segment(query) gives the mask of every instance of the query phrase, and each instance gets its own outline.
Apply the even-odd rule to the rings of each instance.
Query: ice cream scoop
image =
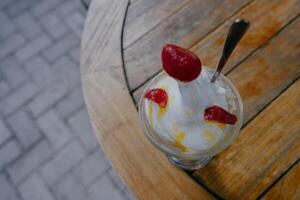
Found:
[[[221,108],[225,111],[228,107],[225,91],[221,83],[217,82],[213,84],[210,82],[211,74],[207,69],[202,69],[201,61],[195,54],[188,50],[172,44],[166,44],[162,50],[162,62],[165,72],[169,75],[162,79],[151,89],[146,92],[145,97],[145,104],[146,114],[150,123],[154,130],[158,132],[161,136],[174,141],[174,146],[187,153],[190,149],[197,150],[204,150],[214,146],[223,136],[222,134],[227,125],[216,121],[211,122],[206,119],[217,119],[213,117],[209,118],[205,118],[204,114],[206,109],[213,106],[213,108]],[[217,112],[210,112],[211,117]],[[225,112],[218,112],[224,115]]]
[[[203,69],[200,76],[192,82],[186,83],[181,83],[170,77],[166,76],[153,86],[153,88],[162,88],[168,95],[168,102],[166,107],[162,107],[157,103],[153,101],[145,100],[145,108],[146,114],[151,125],[154,130],[163,137],[174,141],[174,145],[183,151],[196,150],[204,150],[209,148],[216,144],[223,136],[223,132],[226,127],[226,124],[206,121],[204,118],[204,114],[205,109],[213,105],[217,105],[225,109],[228,108],[225,90],[219,82],[212,84],[210,82],[211,75],[207,69]]]
[[[155,76],[146,86],[139,104],[139,114],[140,124],[146,136],[152,144],[165,153],[173,164],[188,170],[193,170],[206,165],[210,158],[228,146],[237,135],[242,125],[243,113],[243,108],[240,96],[231,82],[227,78],[222,75],[213,83],[210,82],[214,71],[202,65],[200,60],[193,52],[173,44],[166,44],[162,50],[162,63],[164,71]]]

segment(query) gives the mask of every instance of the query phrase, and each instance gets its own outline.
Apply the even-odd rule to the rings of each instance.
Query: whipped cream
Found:
[[[200,76],[193,81],[188,83],[178,82],[174,79],[168,76],[164,76],[159,82],[154,85],[149,89],[156,88],[162,88],[168,93],[168,102],[166,108],[163,108],[154,102],[144,99],[145,103],[145,109],[148,120],[151,126],[158,134],[172,142],[175,147],[184,152],[187,152],[191,150],[205,150],[210,148],[217,144],[220,139],[224,136],[226,125],[212,122],[204,121],[204,113],[205,109],[213,105],[217,105],[227,110],[228,106],[225,93],[225,89],[221,83],[217,80],[214,84],[210,83],[211,73],[203,67]]]

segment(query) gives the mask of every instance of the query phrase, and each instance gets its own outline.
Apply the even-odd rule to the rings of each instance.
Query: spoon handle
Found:
[[[249,22],[244,19],[236,19],[232,25],[231,26],[226,39],[225,45],[223,49],[222,55],[220,59],[218,64],[217,69],[214,74],[212,78],[211,77],[211,82],[214,83],[221,72],[228,59],[236,46],[243,36],[247,30],[249,26]]]

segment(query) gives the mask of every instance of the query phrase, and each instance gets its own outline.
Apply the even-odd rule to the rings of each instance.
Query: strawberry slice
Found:
[[[167,93],[164,89],[158,88],[153,88],[155,89],[150,89],[145,93],[144,98],[148,99],[155,102],[156,103],[161,107],[164,108],[166,107],[168,101],[168,97]]]
[[[238,118],[234,115],[228,112],[222,108],[216,105],[209,107],[205,109],[204,117],[206,120],[213,121],[221,123],[229,124],[233,124],[236,123],[237,119]]]
[[[201,72],[201,62],[199,58],[192,52],[188,50],[172,44],[167,44],[163,47],[161,55],[163,67],[164,69],[168,74],[170,76],[180,81],[184,82],[188,82],[192,81],[198,77]]]

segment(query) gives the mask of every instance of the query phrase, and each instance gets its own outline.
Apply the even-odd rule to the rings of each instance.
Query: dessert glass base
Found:
[[[211,159],[214,156],[229,146],[234,140],[237,136],[243,123],[243,107],[241,99],[239,93],[230,80],[221,74],[215,83],[206,83],[209,84],[219,84],[225,89],[225,93],[228,106],[228,111],[236,116],[237,116],[237,122],[233,125],[228,125],[224,130],[222,138],[219,139],[217,143],[210,147],[206,149],[190,149],[187,151],[183,151],[176,147],[174,138],[168,138],[164,137],[159,133],[155,131],[149,122],[145,109],[145,100],[143,97],[147,90],[153,88],[160,80],[164,79],[168,75],[164,72],[161,72],[156,76],[147,84],[145,88],[141,99],[139,103],[139,121],[145,135],[150,142],[156,147],[160,150],[167,155],[169,161],[173,164],[183,169],[188,170],[195,170],[199,168],[204,167]],[[214,72],[212,69],[206,67],[202,67],[211,78]]]
[[[205,157],[201,159],[196,160],[182,159],[177,158],[173,156],[169,156],[167,155],[168,160],[174,165],[183,169],[186,170],[192,171],[197,169],[205,167],[209,162],[211,159],[211,157]]]

